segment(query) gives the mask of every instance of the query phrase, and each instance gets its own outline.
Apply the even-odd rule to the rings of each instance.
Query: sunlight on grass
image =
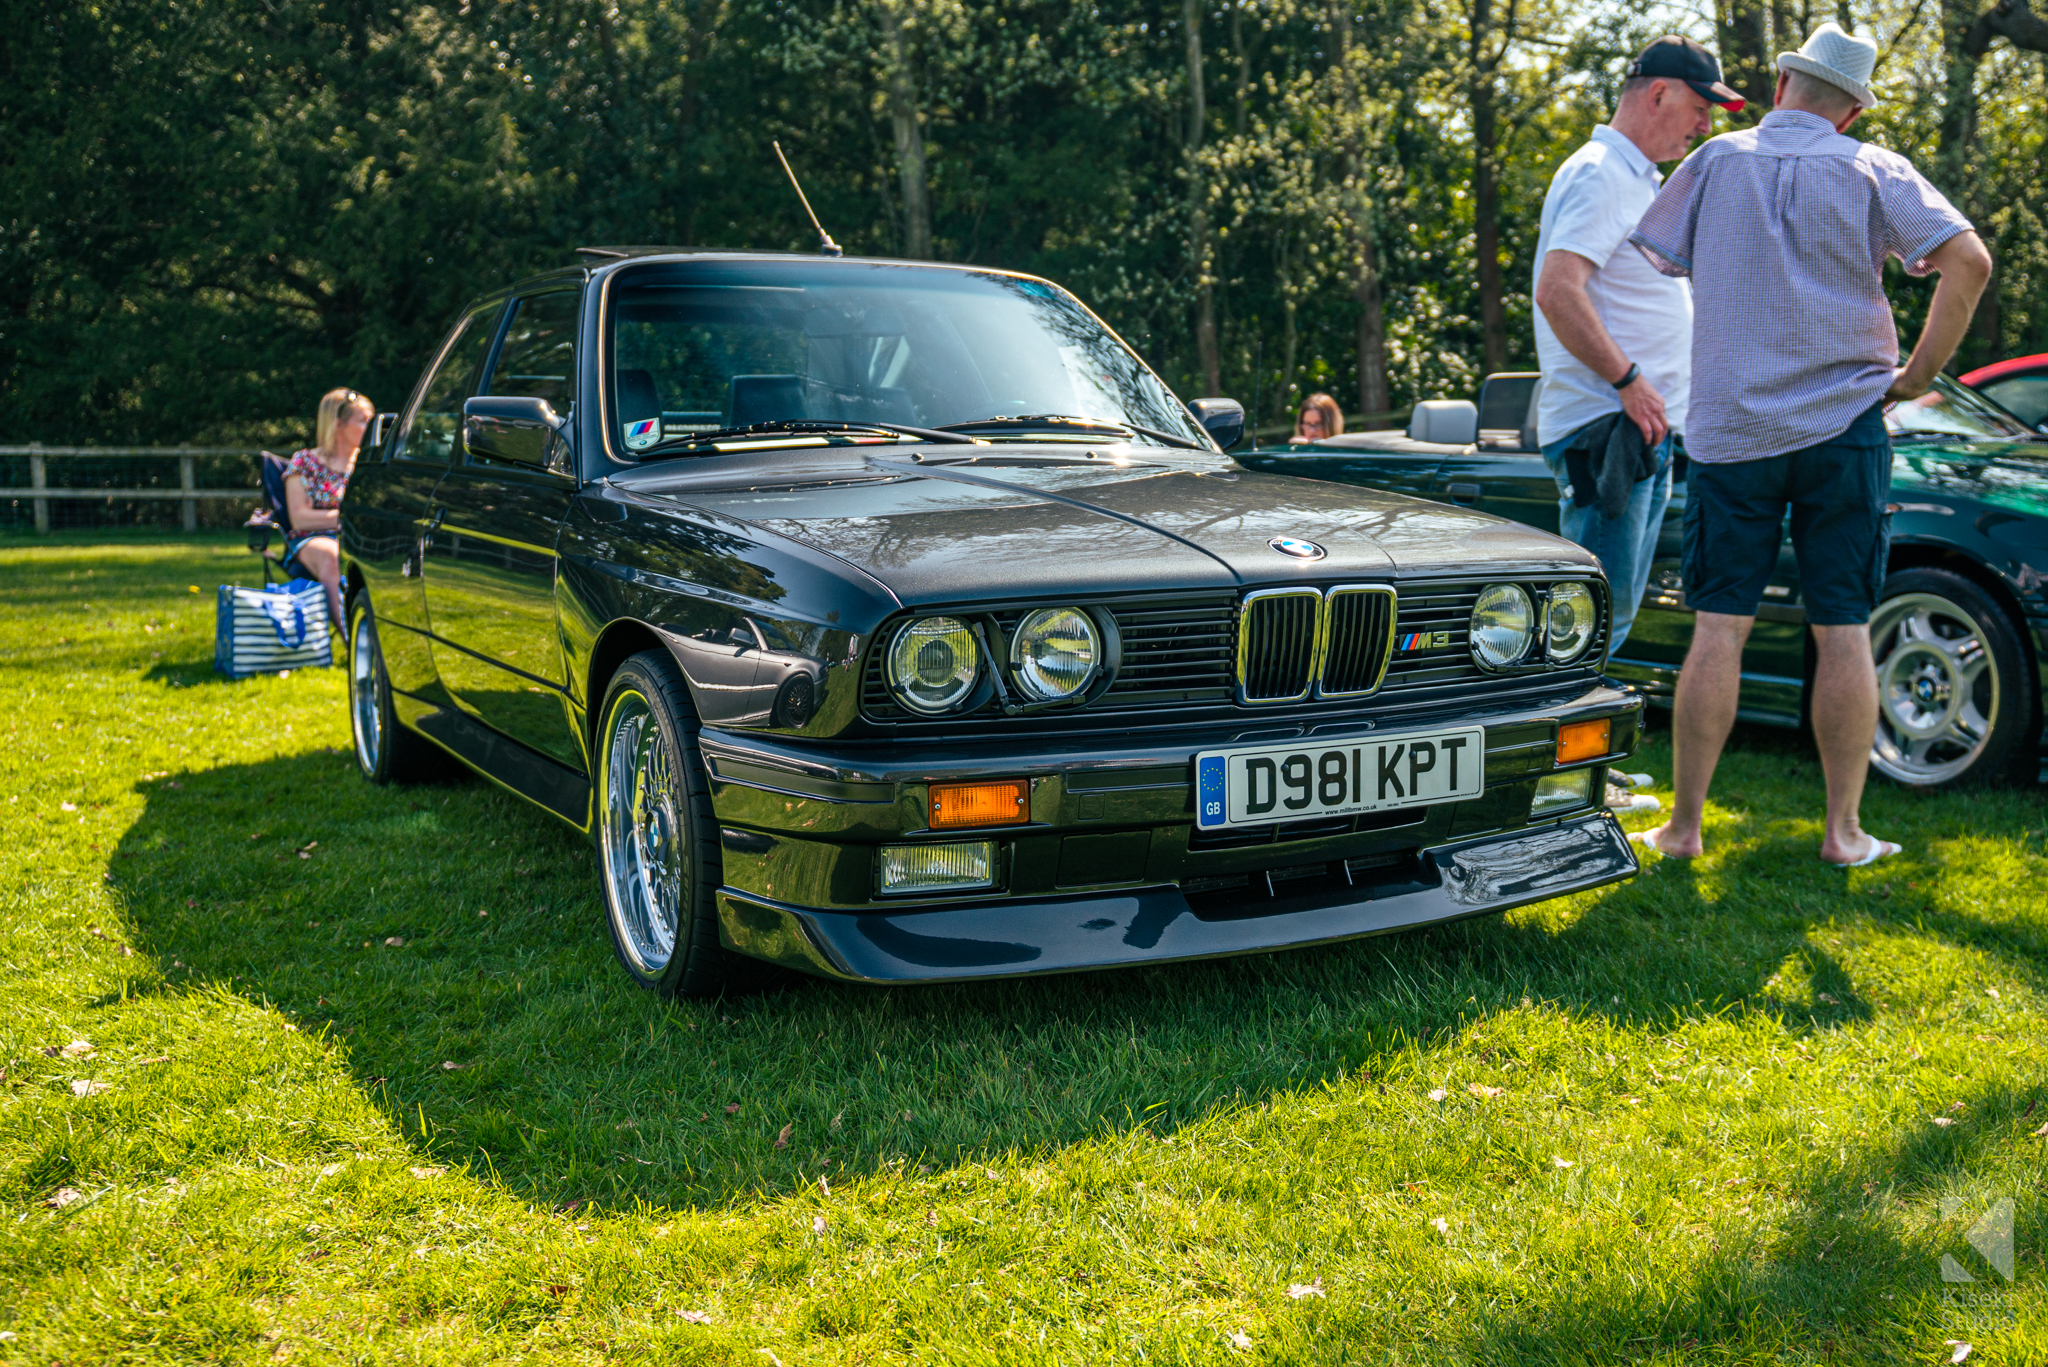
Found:
[[[1042,981],[886,991],[804,981],[756,998],[662,1006],[631,989],[611,959],[586,842],[521,801],[478,781],[378,791],[353,774],[339,669],[228,684],[210,671],[214,584],[254,578],[251,557],[227,540],[85,542],[0,544],[0,788],[0,1200],[0,1361],[464,1361],[915,1362],[1930,1363],[1961,1338],[1987,1363],[2048,1359],[2042,1214],[2048,1074],[2042,1012],[2048,907],[2038,792],[1920,794],[1874,785],[1866,821],[1908,853],[1845,875],[1818,862],[1818,765],[1790,734],[1745,730],[1731,750],[1702,861],[1655,861],[1627,886],[1426,932],[1295,954]],[[2001,1196],[2018,1201],[2013,1282],[1973,1250],[1964,1233]],[[1661,733],[1631,767],[1670,777]],[[1976,1279],[1944,1286],[1944,1253]]]

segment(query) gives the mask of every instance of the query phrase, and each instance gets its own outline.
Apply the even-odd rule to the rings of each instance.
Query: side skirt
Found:
[[[590,830],[591,786],[589,779],[495,732],[456,710],[395,689],[392,694],[399,721],[442,748],[471,769],[585,833]]]

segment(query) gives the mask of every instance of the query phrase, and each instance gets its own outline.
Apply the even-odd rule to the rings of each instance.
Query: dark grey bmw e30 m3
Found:
[[[1641,699],[1604,679],[1608,587],[1591,557],[1563,540],[1468,509],[1242,469],[1227,455],[1243,416],[1228,400],[1182,402],[1071,294],[1027,275],[920,263],[675,250],[585,249],[584,264],[489,294],[463,312],[402,412],[381,418],[342,508],[352,714],[359,765],[378,783],[417,774],[447,753],[593,836],[617,956],[637,982],[665,993],[719,992],[757,958],[845,980],[907,982],[1058,972],[1304,946],[1490,912],[1627,878],[1638,866],[1600,799],[1604,769],[1635,747]]]

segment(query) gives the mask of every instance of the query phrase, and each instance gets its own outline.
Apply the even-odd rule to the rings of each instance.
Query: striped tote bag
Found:
[[[298,579],[260,589],[226,585],[218,587],[215,668],[235,679],[298,668],[332,664],[332,646],[325,588],[316,580]]]

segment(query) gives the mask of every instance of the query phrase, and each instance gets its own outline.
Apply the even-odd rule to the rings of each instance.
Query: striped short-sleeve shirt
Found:
[[[1885,258],[1898,257],[1912,276],[1929,273],[1928,254],[1972,225],[1904,157],[1839,134],[1828,121],[1805,111],[1774,110],[1752,129],[1720,135],[1697,148],[1669,178],[1629,239],[1659,271],[1692,279],[1694,304],[1691,397],[1686,436],[1689,458],[1709,464],[1764,458],[1828,441],[1884,395],[1900,361],[1899,335],[1882,284]]]

